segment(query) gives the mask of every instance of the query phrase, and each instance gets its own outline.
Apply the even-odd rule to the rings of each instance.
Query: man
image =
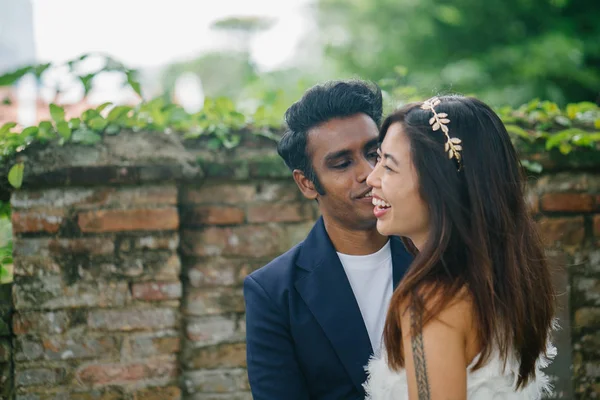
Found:
[[[317,201],[322,216],[304,241],[244,279],[244,293],[246,305],[247,358],[250,386],[255,400],[272,400],[317,399],[322,400],[363,399],[365,395],[362,384],[366,379],[364,367],[373,353],[379,350],[387,308],[393,289],[412,260],[399,239],[384,237],[377,232],[370,190],[365,180],[377,161],[378,129],[382,112],[381,90],[359,81],[337,81],[315,86],[287,110],[285,116],[288,129],[278,146],[278,152],[292,171],[294,180],[305,197]]]

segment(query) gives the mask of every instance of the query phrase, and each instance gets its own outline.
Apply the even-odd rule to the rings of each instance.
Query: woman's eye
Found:
[[[393,170],[387,166],[384,165],[384,169],[388,171],[392,172]]]

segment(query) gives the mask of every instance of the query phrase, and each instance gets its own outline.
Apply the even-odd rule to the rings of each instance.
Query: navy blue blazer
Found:
[[[373,353],[367,331],[356,300],[344,270],[320,217],[305,240],[271,262],[245,278],[244,293],[246,308],[247,354],[248,376],[254,400],[306,400],[310,399],[327,400],[364,399],[365,393],[362,384],[366,379],[365,366]],[[404,274],[412,259],[399,238],[391,237],[394,288]]]

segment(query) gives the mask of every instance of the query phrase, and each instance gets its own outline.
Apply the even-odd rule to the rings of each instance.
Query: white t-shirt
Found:
[[[337,253],[348,278],[361,313],[375,354],[379,354],[387,311],[393,290],[393,272],[390,242],[388,241],[380,250],[375,253],[367,255],[350,255]]]

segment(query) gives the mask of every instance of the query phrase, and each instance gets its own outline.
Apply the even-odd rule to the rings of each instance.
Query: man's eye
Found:
[[[379,156],[377,152],[372,152],[374,153],[369,153],[367,156],[372,159],[374,159],[378,161],[379,160]]]
[[[350,162],[348,161],[341,163],[334,166],[333,167],[333,168],[338,169],[342,169],[347,168],[350,164]]]

